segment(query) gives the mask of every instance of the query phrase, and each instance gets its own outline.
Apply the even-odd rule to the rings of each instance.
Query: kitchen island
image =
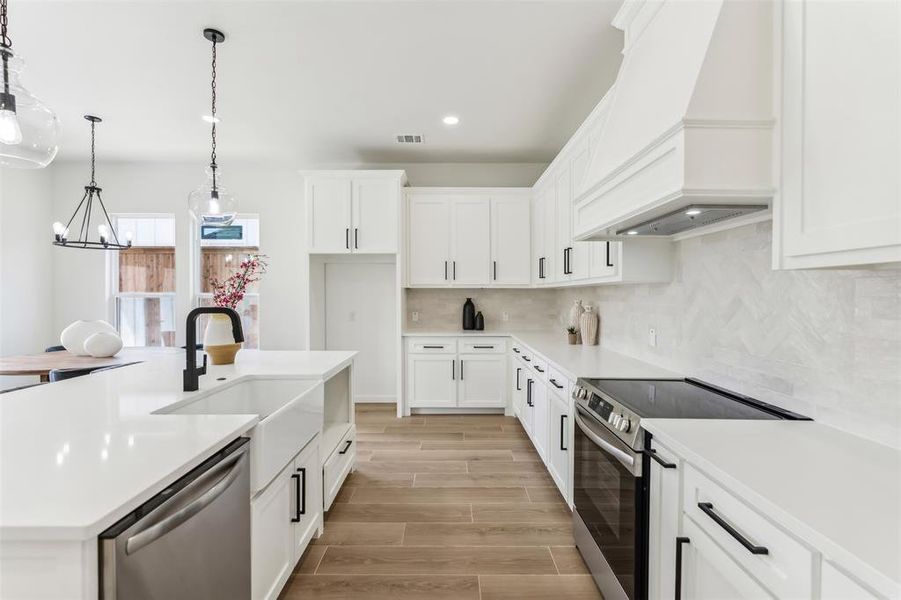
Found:
[[[351,379],[354,352],[285,352],[241,351],[234,365],[209,366],[197,392],[182,392],[183,351],[130,351],[131,357],[143,363],[3,395],[0,408],[0,598],[98,598],[97,535],[235,439],[249,433],[261,419],[257,414],[182,414],[169,411],[253,379],[287,379],[323,381],[317,398],[327,405],[330,387],[345,395],[346,406],[306,407],[321,429],[334,430],[334,418],[347,418],[346,430],[352,430]],[[323,449],[320,455],[323,463],[332,449]]]

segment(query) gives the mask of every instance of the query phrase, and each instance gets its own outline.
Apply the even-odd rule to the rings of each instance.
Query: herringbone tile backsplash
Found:
[[[858,269],[854,270],[779,271],[771,270],[771,223],[763,223],[678,242],[675,281],[666,284],[603,286],[558,290],[558,314],[564,314],[576,298],[598,307],[601,315],[601,341],[604,346],[811,416],[815,419],[901,448],[901,270]],[[648,327],[657,328],[657,348],[648,345]]]

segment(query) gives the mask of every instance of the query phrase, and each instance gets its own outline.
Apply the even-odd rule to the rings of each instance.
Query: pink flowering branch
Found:
[[[240,263],[238,271],[233,274],[223,281],[213,278],[209,281],[213,289],[213,302],[215,306],[224,307],[235,309],[240,304],[244,297],[248,286],[261,280],[262,275],[266,273],[268,266],[265,255],[251,255]]]

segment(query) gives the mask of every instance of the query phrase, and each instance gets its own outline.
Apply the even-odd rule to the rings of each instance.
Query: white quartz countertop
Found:
[[[681,378],[680,374],[599,346],[569,345],[564,332],[528,331],[443,331],[409,331],[403,334],[407,337],[440,337],[444,336],[465,337],[510,337],[517,344],[524,346],[541,355],[574,381],[579,377],[590,378],[632,378],[636,379]]]
[[[209,366],[197,392],[182,392],[183,350],[123,350],[128,359],[146,361],[139,364],[0,395],[0,537],[4,540],[83,540],[92,538],[257,423],[257,415],[214,415],[152,414],[157,410],[246,377],[263,376],[327,379],[351,363],[356,352],[270,352],[242,350],[233,365]]]
[[[641,424],[664,444],[742,498],[757,510],[822,552],[825,558],[837,564],[888,597],[901,597],[901,451],[873,442],[816,422],[647,419]]]

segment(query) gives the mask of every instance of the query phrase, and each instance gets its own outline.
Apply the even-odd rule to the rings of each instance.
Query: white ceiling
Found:
[[[119,160],[206,160],[209,128],[199,117],[209,112],[209,43],[200,35],[205,26],[218,27],[229,37],[219,48],[219,158],[284,162],[304,167],[332,164],[416,162],[549,162],[613,82],[621,60],[622,34],[610,25],[619,0],[563,1],[280,1],[86,1],[10,0],[10,32],[16,52],[26,60],[24,84],[57,112],[62,123],[61,160],[86,157],[90,130],[80,116],[89,112],[105,118],[98,132],[98,157]],[[422,133],[427,143],[418,147],[396,145],[394,134]],[[458,114],[462,122],[453,128],[441,124],[442,115]]]

